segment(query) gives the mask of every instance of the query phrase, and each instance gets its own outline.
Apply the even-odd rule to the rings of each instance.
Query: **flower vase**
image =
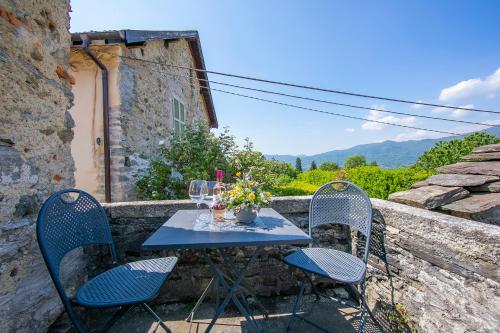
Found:
[[[259,210],[252,207],[239,207],[233,211],[236,219],[238,223],[248,224],[253,222],[256,218]]]

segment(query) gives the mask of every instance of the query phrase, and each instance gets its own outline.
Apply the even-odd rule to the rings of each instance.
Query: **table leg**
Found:
[[[255,293],[242,281],[241,286],[245,288],[244,289],[242,293],[248,293],[254,300],[265,318],[268,319],[269,313],[268,311],[262,304],[258,299]],[[229,257],[223,249],[219,249],[220,254],[223,259],[225,266],[227,267],[230,274],[230,278],[234,281],[234,280],[237,276],[237,274],[233,269],[233,267],[236,267],[233,261],[231,261]],[[247,305],[248,309],[250,307],[249,306],[243,294],[242,297],[243,299]]]
[[[189,322],[190,323],[190,327],[189,332],[191,332],[191,328],[195,313],[201,305],[204,300],[208,294],[210,288],[215,281],[215,280],[216,279],[212,278],[205,289],[200,297],[197,301],[195,305],[192,309],[188,316],[185,320]]]
[[[204,254],[205,258],[209,264],[213,271],[215,279],[219,282],[222,287],[227,290],[227,294],[221,305],[217,308],[216,312],[212,320],[207,328],[205,332],[210,332],[214,325],[216,321],[220,316],[231,300],[232,300],[240,312],[244,315],[246,319],[250,324],[254,332],[261,333],[253,317],[241,303],[236,296],[236,292],[240,287],[241,282],[243,279],[247,271],[249,266],[253,263],[258,253],[256,250],[243,269],[240,272],[233,285],[231,286],[227,283],[223,276],[217,267],[213,262],[210,257],[205,250]]]

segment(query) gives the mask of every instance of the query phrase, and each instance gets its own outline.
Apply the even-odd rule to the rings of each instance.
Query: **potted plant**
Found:
[[[255,220],[261,207],[267,207],[269,204],[269,200],[271,196],[271,192],[265,192],[262,188],[262,184],[254,181],[248,175],[242,178],[236,177],[236,182],[231,186],[229,191],[224,192],[222,196],[222,201],[227,209],[232,209],[236,219],[239,223],[250,223]]]

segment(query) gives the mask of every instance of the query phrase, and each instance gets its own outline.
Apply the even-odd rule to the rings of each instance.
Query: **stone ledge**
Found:
[[[111,218],[133,218],[171,217],[178,209],[195,209],[196,205],[191,200],[160,200],[156,201],[139,201],[127,202],[103,203],[102,205]],[[309,209],[309,204],[312,196],[295,196],[291,197],[274,197],[271,201],[271,207],[283,214],[288,214],[307,213]]]

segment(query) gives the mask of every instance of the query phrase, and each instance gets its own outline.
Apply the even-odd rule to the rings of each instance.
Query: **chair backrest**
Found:
[[[64,256],[73,249],[94,244],[109,244],[113,261],[117,261],[116,254],[107,217],[102,207],[96,199],[84,191],[73,189],[67,189],[55,193],[46,200],[39,213],[37,221],[37,241],[50,274],[63,301],[68,300],[60,279],[60,263]]]
[[[366,237],[366,243],[363,260],[366,261],[371,234],[372,212],[372,206],[369,198],[364,191],[357,186],[349,182],[343,181],[333,181],[322,186],[316,191],[310,203],[309,224],[309,233],[312,237],[312,229],[320,225],[327,224],[341,224],[346,225],[357,230]]]

